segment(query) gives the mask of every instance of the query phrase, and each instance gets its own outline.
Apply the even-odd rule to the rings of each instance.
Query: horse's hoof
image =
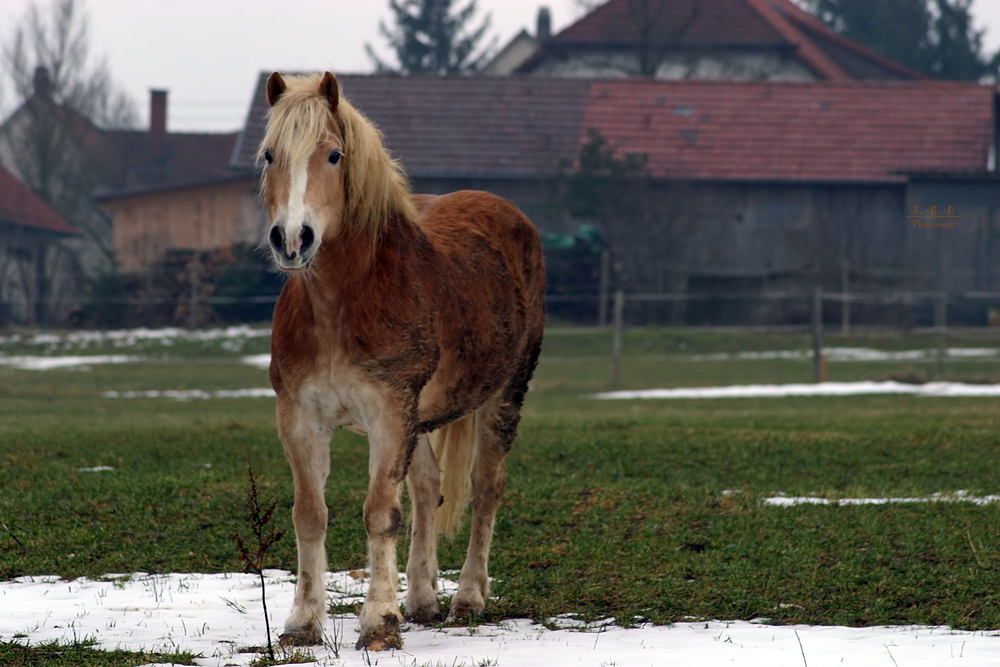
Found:
[[[408,610],[404,615],[407,621],[422,625],[433,625],[441,622],[443,618],[439,610],[435,608],[419,609],[411,613]]]
[[[460,604],[453,605],[449,611],[447,623],[470,620],[474,620],[480,617],[485,607],[479,607],[471,605]]]
[[[382,625],[371,630],[363,632],[356,645],[357,650],[381,651],[393,649],[402,649],[403,642],[400,631],[399,620],[395,615],[388,614],[384,616]]]
[[[284,647],[321,645],[323,642],[322,632],[311,628],[302,628],[283,632],[279,638],[279,646]]]

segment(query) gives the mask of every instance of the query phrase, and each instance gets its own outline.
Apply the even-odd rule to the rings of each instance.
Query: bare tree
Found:
[[[675,25],[669,25],[668,9],[681,4],[675,1],[670,3],[666,0],[628,0],[629,12],[637,30],[636,53],[640,73],[644,76],[653,77],[669,50],[675,47],[677,40],[684,34],[699,15],[700,0],[684,0],[687,6],[682,19]]]
[[[55,0],[48,15],[33,3],[12,31],[2,53],[2,72],[6,88],[14,93],[16,109],[0,128],[0,162],[79,230],[78,238],[60,241],[53,237],[33,238],[31,252],[0,259],[9,262],[28,262],[19,272],[33,275],[20,281],[31,286],[27,322],[48,323],[61,316],[54,314],[57,301],[63,310],[68,286],[80,281],[72,279],[81,274],[91,279],[113,267],[113,243],[110,220],[90,199],[102,176],[87,143],[104,128],[125,128],[135,126],[137,118],[135,103],[114,87],[105,61],[90,66],[87,22],[78,0]]]
[[[36,71],[43,66],[49,74],[51,100],[56,104],[75,111],[102,128],[131,128],[137,124],[138,115],[133,101],[114,87],[106,61],[102,59],[90,67],[88,26],[86,16],[77,0],[58,0],[51,6],[51,15],[45,16],[37,4],[30,5],[21,22],[15,28],[3,52],[3,69],[18,99],[25,102],[35,93]]]

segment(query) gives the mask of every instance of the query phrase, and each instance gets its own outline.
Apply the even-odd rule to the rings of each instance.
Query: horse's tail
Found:
[[[453,536],[460,524],[470,496],[472,470],[476,455],[476,419],[474,412],[428,434],[430,443],[442,473],[440,485],[442,500],[436,515],[436,532]]]

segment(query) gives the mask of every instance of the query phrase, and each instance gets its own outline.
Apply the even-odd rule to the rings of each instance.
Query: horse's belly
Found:
[[[509,368],[498,359],[491,359],[488,363],[459,365],[441,364],[421,392],[419,399],[419,420],[425,423],[434,423],[444,420],[452,420],[478,408],[493,394],[505,385],[510,379]]]

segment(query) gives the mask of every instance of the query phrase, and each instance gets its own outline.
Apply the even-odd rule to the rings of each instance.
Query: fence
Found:
[[[839,332],[843,334],[851,334],[851,309],[855,304],[898,305],[913,308],[932,308],[934,315],[933,325],[929,327],[908,327],[916,332],[933,333],[937,335],[937,358],[940,375],[945,374],[949,306],[953,304],[966,305],[973,303],[986,304],[986,321],[981,323],[993,327],[1000,327],[1000,308],[989,307],[989,304],[1000,304],[1000,292],[971,292],[956,294],[934,292],[860,293],[826,293],[819,286],[810,294],[799,292],[781,292],[763,293],[751,296],[735,294],[639,294],[627,295],[621,290],[616,290],[611,298],[613,302],[611,324],[612,336],[611,355],[612,359],[611,386],[618,387],[620,380],[622,338],[625,325],[625,308],[628,301],[635,303],[685,303],[700,299],[748,299],[759,300],[763,299],[808,301],[811,318],[808,324],[760,328],[808,332],[812,335],[814,381],[826,381],[826,363],[822,352],[826,303],[840,304]],[[608,326],[602,319],[607,308],[605,303],[597,303],[598,326]],[[554,297],[564,302],[568,297]]]
[[[1000,292],[885,291],[881,292],[771,291],[751,293],[743,292],[626,293],[619,291],[602,294],[549,294],[546,299],[551,321],[607,327],[616,316],[626,325],[645,325],[703,327],[753,327],[780,330],[809,330],[817,323],[847,334],[860,328],[909,330],[945,327],[949,325],[1000,327]],[[259,321],[268,319],[282,285],[276,277],[263,294],[256,290],[222,290],[219,285],[201,286],[195,267],[190,284],[169,294],[140,288],[112,287],[87,296],[81,308],[93,313],[113,312],[123,319],[122,326],[181,324],[192,328],[225,321]],[[91,326],[112,326],[111,322],[69,322]],[[0,313],[17,311],[0,300]],[[11,323],[26,324],[21,318],[7,316]],[[161,321],[149,321],[152,314]]]
[[[799,327],[809,325],[819,316],[824,324],[835,324],[844,334],[860,326],[907,330],[925,327],[937,327],[947,322],[970,326],[1000,326],[1000,292],[885,291],[879,292],[819,292],[819,307],[815,301],[815,291],[789,291],[678,293],[639,293],[623,294],[623,316],[628,323],[687,326],[724,326]],[[616,293],[604,295],[548,295],[547,299],[550,315],[557,319],[571,307],[573,313],[567,320],[607,327],[609,307],[614,305]]]

